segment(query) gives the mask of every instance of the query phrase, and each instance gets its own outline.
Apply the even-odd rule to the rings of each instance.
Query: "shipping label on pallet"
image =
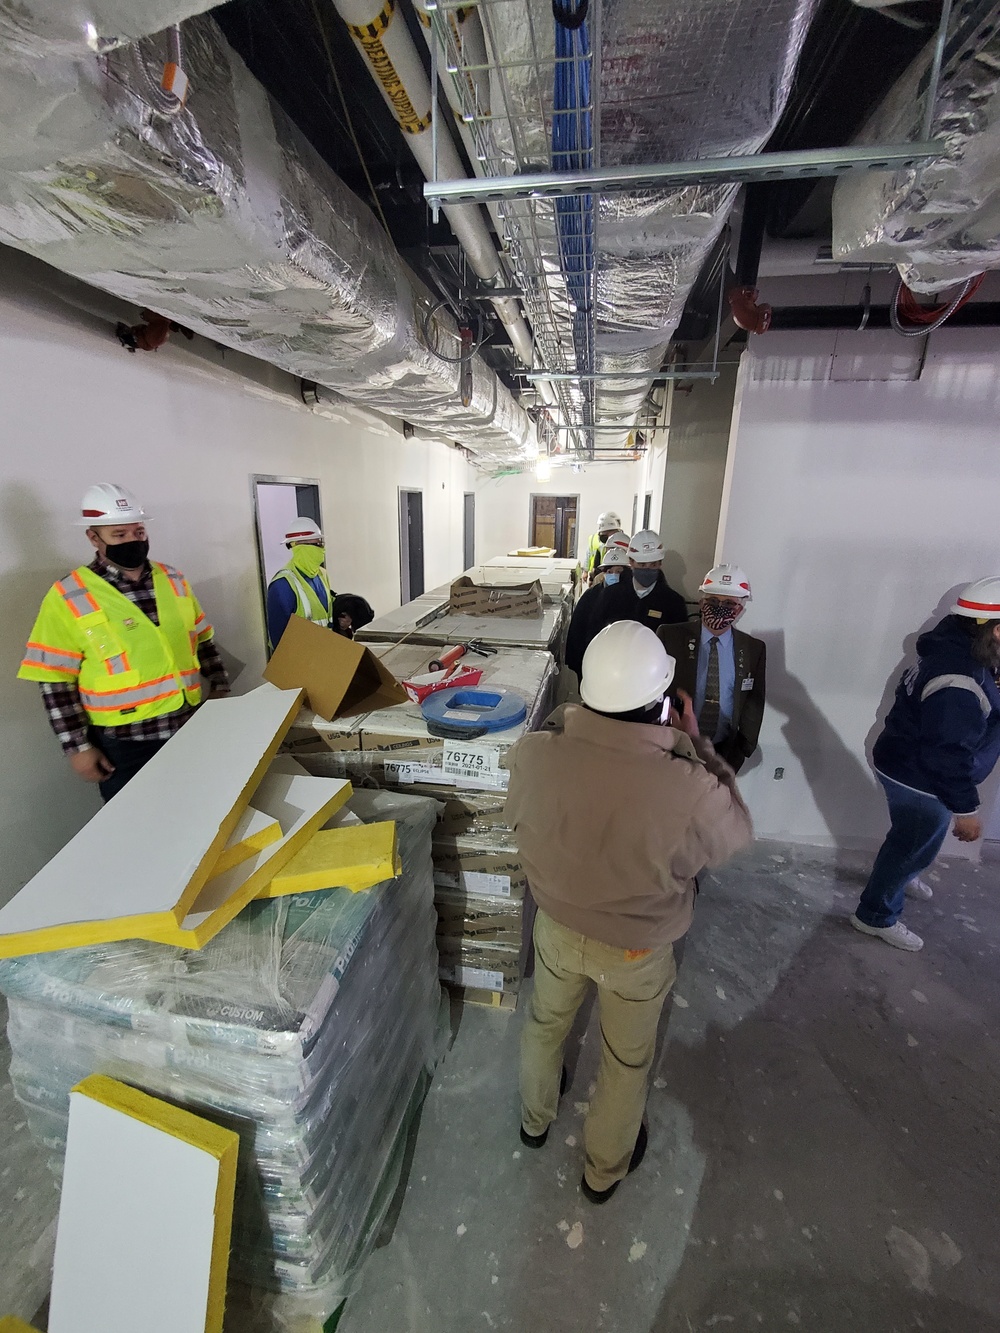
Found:
[[[500,766],[501,746],[448,740],[444,742],[443,771],[454,778],[480,782],[483,786],[506,791],[509,781],[509,772]]]

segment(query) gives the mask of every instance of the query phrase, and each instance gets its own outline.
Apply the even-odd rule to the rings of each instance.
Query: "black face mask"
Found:
[[[149,548],[149,540],[136,540],[106,546],[104,555],[106,559],[120,568],[130,570],[139,568],[145,563],[148,556]]]
[[[635,583],[643,588],[648,588],[653,586],[657,581],[659,573],[659,569],[633,569],[632,572]]]

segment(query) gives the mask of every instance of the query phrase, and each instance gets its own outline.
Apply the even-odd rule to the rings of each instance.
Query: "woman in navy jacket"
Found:
[[[917,640],[918,664],[904,672],[883,730],[873,748],[873,762],[888,801],[891,826],[851,922],[855,928],[903,950],[918,951],[924,942],[899,920],[909,886],[916,897],[930,897],[930,891],[915,878],[934,861],[953,821],[956,838],[971,842],[981,837],[978,786],[990,774],[1000,755],[1000,578],[986,578],[966,587],[947,618]]]

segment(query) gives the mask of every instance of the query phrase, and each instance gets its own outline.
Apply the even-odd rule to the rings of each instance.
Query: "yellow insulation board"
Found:
[[[278,820],[248,806],[241,816],[228,844],[212,867],[210,879],[236,867],[282,838],[282,829]]]
[[[262,890],[257,897],[274,897],[340,887],[359,892],[400,875],[401,867],[397,849],[396,826],[394,820],[370,824],[356,824],[338,828],[320,830],[306,844]]]

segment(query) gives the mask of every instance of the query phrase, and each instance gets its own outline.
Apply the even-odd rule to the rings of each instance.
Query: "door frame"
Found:
[[[275,484],[299,486],[315,486],[319,497],[320,512],[322,515],[322,491],[320,479],[315,477],[304,477],[273,474],[249,474],[249,483],[252,521],[258,569],[258,581],[261,603],[262,620],[264,632],[265,651],[269,657],[267,619],[267,585],[265,581],[265,567],[257,489],[258,484]]]
[[[580,493],[529,492],[529,520],[528,543],[529,547],[533,544],[535,521],[535,499],[544,499],[555,500],[564,499],[576,501],[576,521],[574,535],[574,550],[567,552],[566,558],[576,558],[579,549],[580,539],[580,531],[581,497]]]
[[[401,606],[415,599],[410,586],[410,555],[408,537],[408,496],[413,495],[420,496],[421,514],[423,518],[423,500],[424,492],[420,487],[397,487],[398,495],[398,514]],[[421,562],[424,567],[424,583],[426,583],[426,574],[423,544],[423,529],[421,535]],[[423,590],[415,596],[422,595]]]

